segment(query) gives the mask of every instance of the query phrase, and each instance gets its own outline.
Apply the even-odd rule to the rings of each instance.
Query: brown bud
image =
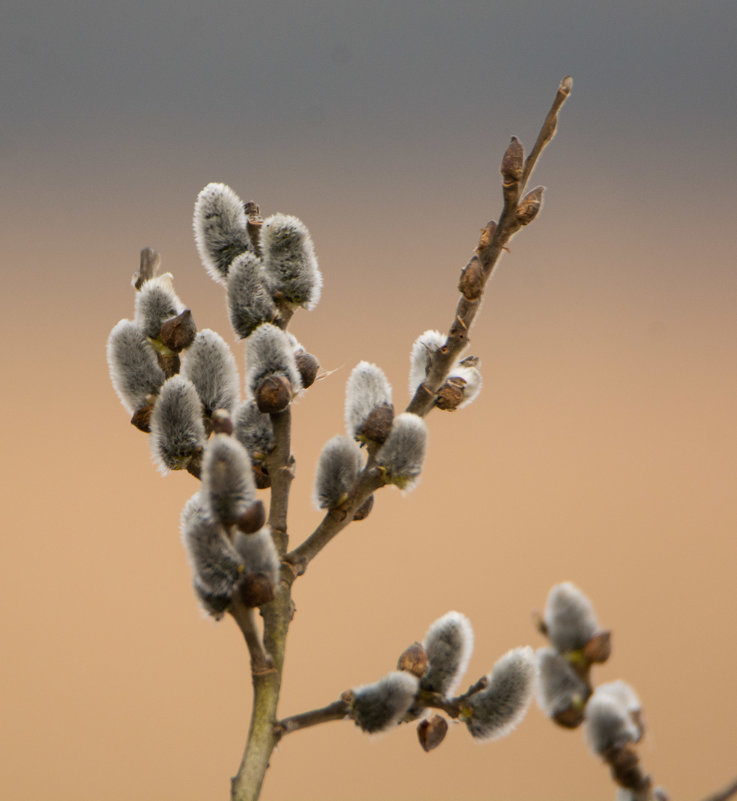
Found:
[[[266,489],[271,487],[271,480],[265,465],[258,463],[253,463],[253,469],[254,481],[257,489]]]
[[[353,520],[356,521],[360,521],[366,519],[370,513],[373,507],[374,503],[374,498],[373,494],[368,497],[358,509],[354,515]]]
[[[138,272],[133,275],[133,285],[136,290],[140,290],[144,283],[155,276],[161,261],[160,254],[152,248],[148,247],[142,249],[140,255],[140,267]]]
[[[212,432],[216,434],[221,433],[229,435],[232,435],[234,429],[232,419],[229,412],[225,409],[220,408],[213,411],[211,418]]]
[[[387,403],[383,403],[373,409],[366,418],[364,422],[357,432],[357,436],[362,439],[379,444],[383,444],[388,437],[391,431],[394,415],[394,408],[392,404]]]
[[[526,195],[519,204],[516,213],[516,219],[519,224],[524,226],[530,223],[537,215],[541,207],[544,187],[538,186]]]
[[[517,183],[521,178],[523,173],[524,151],[522,145],[517,137],[513,136],[502,160],[501,171],[504,185],[507,186]]]
[[[477,253],[481,254],[484,251],[489,248],[497,229],[497,225],[494,220],[488,222],[485,228],[481,230],[481,234],[477,248]]]
[[[301,377],[303,387],[306,389],[312,385],[316,379],[319,368],[319,363],[315,356],[304,351],[300,351],[294,355],[296,364]]]
[[[423,720],[418,724],[417,732],[420,744],[425,752],[429,752],[441,744],[444,739],[448,729],[448,724],[446,720],[439,715],[434,715],[432,718]]]
[[[150,422],[154,406],[154,402],[150,402],[135,411],[130,421],[138,429],[146,433],[150,433]]]
[[[265,508],[262,500],[256,500],[234,523],[243,533],[248,534],[254,533],[261,530],[264,525],[266,520]]]
[[[458,288],[461,293],[468,300],[472,301],[478,299],[481,295],[483,291],[484,281],[484,272],[477,256],[474,256],[462,271]]]
[[[411,673],[418,678],[422,678],[426,671],[429,663],[427,654],[422,644],[418,642],[414,642],[400,655],[397,665],[397,669]]]
[[[583,705],[572,704],[565,709],[556,712],[552,717],[555,722],[562,727],[571,729],[576,728],[584,721],[584,709]]]
[[[247,607],[259,607],[273,600],[275,596],[275,592],[273,584],[269,577],[262,573],[248,573],[243,576],[239,586],[240,596]]]
[[[194,340],[197,333],[197,327],[194,321],[191,310],[186,309],[178,315],[164,321],[161,326],[159,336],[160,341],[170,349],[178,353],[191,345]]]
[[[466,382],[463,378],[457,377],[449,378],[438,391],[437,395],[436,404],[437,408],[448,411],[453,411],[457,409],[464,397],[464,389]]]
[[[538,610],[534,610],[531,615],[533,626],[544,636],[548,637],[548,629],[543,617]]]
[[[611,653],[611,631],[601,631],[594,635],[584,647],[583,652],[584,658],[591,663],[603,663],[607,661]]]
[[[614,745],[603,754],[604,759],[611,767],[612,776],[617,784],[623,787],[634,790],[646,790],[650,785],[650,778],[643,773],[639,763],[639,757],[633,743],[626,743],[621,745]]]
[[[573,83],[573,79],[570,75],[563,78],[560,83],[557,92],[567,97],[571,93]]]
[[[292,388],[290,382],[285,376],[277,375],[273,375],[267,377],[258,388],[256,392],[256,401],[258,409],[263,413],[277,413],[282,412],[288,407],[292,397]]]

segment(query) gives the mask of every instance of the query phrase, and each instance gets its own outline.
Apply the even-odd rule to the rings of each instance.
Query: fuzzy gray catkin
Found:
[[[465,703],[471,712],[463,712],[463,718],[472,736],[479,741],[491,741],[508,735],[525,716],[534,692],[537,670],[533,649],[528,646],[511,650],[498,661],[488,676],[488,686],[483,690],[470,696]]]
[[[243,252],[253,248],[247,228],[247,221],[243,202],[231,188],[221,183],[209,183],[199,194],[195,203],[193,225],[196,246],[203,265],[212,278],[220,283],[225,284],[232,261]]]
[[[154,351],[147,341],[139,326],[129,320],[121,320],[113,328],[108,339],[107,348],[107,358],[112,384],[121,402],[130,415],[146,404],[149,395],[156,395],[164,382],[165,376],[159,365]]]
[[[229,272],[227,282],[227,301],[231,324],[235,332],[242,338],[247,338],[261,323],[273,321],[277,315],[277,309],[270,290],[267,285],[261,262],[252,252],[244,252],[233,260]]]
[[[170,273],[166,273],[145,282],[136,294],[134,320],[146,336],[154,339],[158,339],[161,326],[164,321],[181,313],[185,307],[174,290],[173,277]]]
[[[209,329],[202,329],[197,334],[193,343],[186,350],[182,359],[180,374],[192,381],[204,406],[205,412],[209,416],[217,409],[225,409],[231,413],[239,400],[239,378],[235,359],[224,339],[217,333]]]
[[[421,680],[421,686],[423,690],[439,693],[445,697],[452,697],[464,675],[473,651],[474,637],[470,621],[462,614],[452,610],[432,623],[427,632],[423,644],[429,662],[427,670]]]
[[[204,447],[206,436],[202,418],[202,405],[194,385],[187,379],[179,375],[175,375],[167,380],[162,387],[155,404],[151,420],[151,448],[153,457],[164,474],[169,470],[184,469],[194,454]]]
[[[357,726],[367,733],[376,733],[385,731],[397,724],[412,705],[419,689],[419,681],[416,676],[404,671],[393,671],[374,683],[353,689],[352,716]]]
[[[423,419],[411,413],[403,413],[395,417],[389,438],[376,454],[376,464],[384,472],[386,480],[403,490],[411,490],[418,482],[425,456],[427,443],[427,428]]]
[[[324,446],[320,455],[317,468],[313,493],[313,503],[317,509],[334,509],[346,500],[360,469],[362,457],[360,449],[353,439],[340,435],[332,438]]]
[[[354,439],[359,437],[361,428],[372,411],[381,405],[392,405],[392,392],[391,387],[383,371],[376,365],[362,360],[351,372],[346,385],[346,395],[345,418],[347,434]]]
[[[254,400],[248,400],[243,402],[237,407],[234,420],[234,435],[245,447],[254,462],[262,462],[273,449],[275,445],[273,426],[269,414],[260,412]]]
[[[202,494],[203,502],[210,516],[227,526],[233,524],[257,501],[251,461],[247,451],[238,440],[226,434],[216,434],[210,440],[205,450],[202,462]]]
[[[553,587],[549,593],[544,614],[544,621],[550,641],[559,652],[564,653],[582,649],[599,630],[599,625],[592,605],[588,598],[571,582],[564,582]]]
[[[582,708],[589,694],[589,690],[586,684],[574,671],[567,660],[563,657],[553,648],[546,647],[537,650],[537,655],[539,674],[537,698],[539,707],[549,717],[553,718],[562,714],[572,707]]]
[[[271,376],[284,376],[291,385],[293,393],[297,394],[301,389],[301,380],[289,339],[285,332],[272,324],[263,324],[257,328],[247,341],[245,384],[247,391],[251,396],[255,394],[259,386],[264,379]]]
[[[243,560],[231,543],[221,525],[207,514],[201,494],[197,493],[188,501],[183,510],[181,518],[181,536],[186,549],[193,574],[193,583],[197,596],[206,612],[219,620],[227,608],[244,571]]]
[[[618,693],[597,688],[589,700],[585,709],[584,730],[587,742],[593,753],[602,756],[611,748],[638,742],[642,733],[640,728],[630,712],[624,699],[619,697]]]
[[[281,214],[276,214],[269,217],[264,221],[261,232],[261,245],[263,253],[263,272],[272,294],[279,293],[290,302],[310,310],[315,308],[320,298],[322,283],[322,276],[319,270],[311,237],[305,225],[297,217]]]

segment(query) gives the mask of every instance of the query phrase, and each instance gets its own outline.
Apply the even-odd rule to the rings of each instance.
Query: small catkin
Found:
[[[158,339],[161,326],[164,321],[181,313],[185,307],[175,292],[173,284],[173,276],[168,272],[145,282],[136,294],[134,320],[146,336],[154,339]]]
[[[443,346],[447,340],[447,336],[436,330],[427,330],[415,340],[411,349],[410,358],[409,393],[412,398],[421,383],[426,379],[432,354]]]
[[[192,381],[204,406],[206,414],[210,416],[217,409],[225,409],[230,413],[239,401],[239,378],[235,359],[224,339],[217,333],[209,329],[203,329],[198,332],[193,343],[186,351],[182,360],[180,374]]]
[[[448,380],[460,379],[464,382],[462,391],[463,399],[457,408],[460,409],[466,407],[479,397],[482,387],[482,376],[478,366],[466,366],[459,363],[454,366],[449,375]]]
[[[256,462],[262,462],[275,446],[275,440],[272,422],[270,416],[259,411],[256,404],[253,400],[248,400],[241,403],[236,409],[234,421],[234,435],[247,450],[252,460]]]
[[[607,691],[601,692],[597,687],[587,704],[585,710],[584,730],[587,742],[593,753],[602,756],[610,749],[614,747],[619,747],[628,743],[636,743],[641,738],[641,731],[626,706],[617,695]]]
[[[463,716],[471,735],[478,741],[491,741],[508,735],[525,716],[535,689],[537,670],[535,656],[532,648],[528,646],[511,650],[498,661],[488,676],[488,686],[483,690],[470,696],[466,702],[471,712]]]
[[[265,379],[272,376],[278,376],[286,378],[291,385],[293,394],[297,394],[301,389],[301,380],[289,339],[286,333],[274,325],[266,323],[259,326],[247,340],[246,367],[245,381],[247,393],[251,396],[255,395],[261,382]]]
[[[122,404],[130,414],[144,406],[147,402],[148,396],[157,394],[165,379],[164,373],[159,366],[155,353],[138,326],[130,320],[121,320],[113,328],[108,339],[107,348],[107,358],[112,384]]]
[[[318,463],[313,494],[313,502],[316,509],[334,509],[346,500],[360,469],[362,457],[360,449],[353,439],[343,436],[335,436],[324,445]]]
[[[385,731],[396,725],[410,708],[419,690],[419,681],[416,676],[404,671],[393,671],[374,683],[353,689],[352,716],[357,726],[367,733],[376,733]]]
[[[411,413],[402,413],[395,418],[391,432],[387,440],[376,455],[376,465],[384,471],[387,481],[403,490],[411,490],[418,482],[425,456],[427,443],[427,428],[423,419]]]
[[[163,384],[155,404],[151,420],[151,447],[153,457],[164,474],[169,470],[185,469],[193,455],[204,447],[206,438],[202,417],[202,405],[194,385],[188,379],[176,374]]]
[[[260,260],[252,252],[244,252],[233,260],[228,274],[227,285],[227,301],[231,324],[235,332],[242,338],[247,338],[260,325],[265,322],[271,322],[277,317],[277,310],[267,283]]]
[[[238,440],[226,434],[216,434],[210,440],[205,450],[202,465],[202,497],[206,508],[211,517],[226,525],[234,524],[256,501],[256,493],[251,462],[248,452]]]
[[[231,188],[221,183],[209,183],[199,194],[195,203],[193,224],[196,246],[203,265],[212,278],[220,283],[225,284],[232,261],[243,252],[253,248],[247,229],[247,221],[243,202]]]
[[[311,310],[315,308],[320,299],[322,280],[310,235],[305,225],[297,217],[281,214],[275,214],[264,221],[261,231],[261,245],[263,252],[263,268],[265,277],[272,294],[279,292],[289,302]]]
[[[592,605],[588,598],[571,582],[564,582],[553,587],[548,595],[544,616],[544,621],[551,644],[561,653],[565,653],[582,649],[599,630],[599,625]]]
[[[429,663],[428,669],[420,681],[423,690],[439,693],[445,697],[452,697],[465,673],[473,651],[474,639],[473,630],[469,620],[459,612],[451,611],[432,623],[427,632],[423,644]]]
[[[183,510],[181,518],[181,534],[183,543],[186,549],[193,574],[193,581],[196,593],[205,611],[218,620],[227,608],[244,570],[243,560],[234,548],[221,525],[207,514],[201,494],[198,493],[188,501]]]
[[[391,387],[384,373],[378,366],[362,360],[351,372],[346,385],[346,400],[345,413],[346,429],[349,437],[359,438],[362,426],[373,411],[382,406],[391,406],[392,400],[392,392]]]
[[[597,692],[601,694],[608,695],[616,700],[630,715],[638,715],[642,710],[642,706],[639,698],[633,688],[626,682],[622,680],[616,680],[614,681],[602,684],[597,687]]]
[[[546,647],[538,650],[537,655],[539,675],[537,698],[539,707],[549,717],[553,718],[564,713],[572,707],[582,707],[589,694],[589,690],[586,684],[572,669],[569,662],[560,655],[554,648]]]

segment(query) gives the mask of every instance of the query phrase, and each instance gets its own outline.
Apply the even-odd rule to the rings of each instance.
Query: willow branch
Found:
[[[353,489],[347,501],[339,507],[328,512],[313,533],[298,547],[284,556],[285,561],[292,565],[297,575],[302,575],[311,561],[330,541],[352,521],[357,511],[372,493],[384,485],[384,481],[378,469],[369,462]]]
[[[236,622],[244,636],[248,648],[251,661],[251,670],[254,675],[259,675],[268,672],[274,672],[273,660],[265,650],[262,639],[259,633],[256,618],[256,609],[245,605],[236,594],[233,598],[228,611]]]
[[[492,221],[483,230],[474,255],[463,270],[459,287],[461,294],[445,345],[431,354],[430,365],[426,379],[417,389],[406,410],[423,417],[433,408],[438,391],[447,378],[458,357],[469,341],[469,331],[480,306],[487,281],[512,236],[526,223],[520,219],[519,199],[523,194],[530,176],[544,148],[553,137],[557,125],[558,113],[571,91],[572,81],[570,76],[563,79],[558,88],[554,102],[542,126],[532,150],[515,180],[505,181],[504,190],[504,206],[498,225]]]

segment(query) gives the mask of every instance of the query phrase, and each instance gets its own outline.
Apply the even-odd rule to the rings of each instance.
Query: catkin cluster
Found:
[[[472,737],[478,741],[490,741],[508,735],[525,715],[534,691],[537,670],[533,650],[528,647],[513,649],[499,659],[492,671],[478,681],[463,695],[454,695],[467,668],[473,649],[473,630],[467,617],[453,610],[435,621],[430,627],[422,643],[416,642],[404,651],[398,661],[397,669],[374,683],[355,688],[342,696],[349,706],[348,714],[362,730],[371,733],[386,731],[402,721],[421,720],[417,728],[420,745],[427,751],[439,746],[448,730],[446,719],[439,715],[429,717],[424,714],[430,708],[443,709],[447,714],[464,722]]]

